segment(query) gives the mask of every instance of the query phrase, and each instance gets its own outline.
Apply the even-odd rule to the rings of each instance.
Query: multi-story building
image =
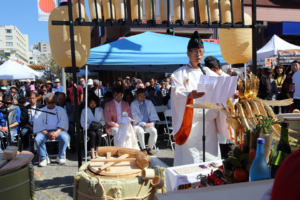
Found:
[[[43,56],[48,56],[46,55],[51,54],[50,43],[45,42],[41,41],[37,43],[35,43],[33,44],[30,49],[31,51],[36,50],[40,51]]]
[[[29,46],[28,35],[24,34],[21,33],[19,29],[15,26],[0,25],[0,54],[3,54],[10,58],[11,60],[15,60],[22,63],[27,64],[29,63]]]

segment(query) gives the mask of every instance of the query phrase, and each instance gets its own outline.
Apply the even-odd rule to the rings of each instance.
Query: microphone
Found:
[[[198,66],[201,70],[204,75],[206,75],[206,73],[201,64],[202,63],[198,63]]]

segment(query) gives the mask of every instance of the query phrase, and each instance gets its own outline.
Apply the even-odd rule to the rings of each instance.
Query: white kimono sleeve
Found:
[[[216,120],[217,130],[220,135],[230,140],[230,135],[229,126],[227,122],[226,123],[226,118],[227,118],[225,114],[223,112],[219,111],[218,112],[218,116],[217,114]]]
[[[174,135],[178,132],[181,126],[186,106],[187,100],[189,93],[185,85],[186,84],[186,80],[182,80],[183,78],[182,71],[176,71],[178,72],[172,74],[171,80],[172,82],[171,101],[172,112],[173,130]]]
[[[88,114],[87,121],[87,127],[85,127],[85,115],[86,117],[85,113],[85,109],[84,108],[81,114],[81,118],[80,123],[81,121],[81,126],[82,126],[84,130],[88,129],[90,125],[91,121],[89,119],[89,111],[88,109],[87,116]]]

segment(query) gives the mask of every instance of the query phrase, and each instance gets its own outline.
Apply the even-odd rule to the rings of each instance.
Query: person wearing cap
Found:
[[[46,83],[47,92],[52,92],[52,86],[53,86],[52,82],[48,80]]]
[[[10,93],[12,95],[14,100],[13,103],[17,104],[18,103],[19,95],[17,87],[14,85],[13,84],[10,88],[9,94]]]
[[[90,90],[94,91],[95,95],[100,99],[104,94],[102,94],[102,91],[99,87],[99,80],[95,79],[94,81],[93,79],[93,85],[94,87]]]
[[[273,71],[269,68],[262,68],[261,71],[261,76],[260,80],[259,91],[257,97],[258,97],[265,100],[276,100],[278,94],[278,90],[275,81],[271,78],[272,72]]]
[[[201,65],[204,55],[204,45],[199,33],[195,31],[190,40],[187,47],[187,55],[189,58],[189,63],[186,65],[181,67],[174,72],[171,77],[172,85],[172,95],[171,99],[173,132],[174,134],[175,145],[174,166],[191,164],[203,162],[203,143],[202,138],[203,132],[203,109],[195,109],[187,107],[188,104],[194,104],[194,99],[198,99],[206,94],[203,92],[197,92],[197,87],[201,77],[205,74],[208,76],[213,76],[218,77],[218,74]],[[227,122],[226,124],[226,115],[220,111],[205,109],[205,131],[206,138],[205,161],[208,162],[221,159],[217,135],[218,133],[226,138],[230,139],[230,135]]]
[[[54,84],[55,82],[55,87],[52,88],[52,93],[61,92],[65,93],[64,92],[64,88],[65,87],[61,86],[61,81],[57,78],[56,80],[55,78]]]

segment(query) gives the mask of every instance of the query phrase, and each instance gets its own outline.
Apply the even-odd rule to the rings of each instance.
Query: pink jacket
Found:
[[[112,133],[111,128],[117,126],[117,111],[116,106],[114,100],[110,101],[105,104],[104,112],[104,116],[106,124],[106,130],[107,134],[111,135]],[[130,107],[128,103],[124,101],[121,101],[121,112],[127,112],[129,117],[132,119],[133,119],[131,112]]]

